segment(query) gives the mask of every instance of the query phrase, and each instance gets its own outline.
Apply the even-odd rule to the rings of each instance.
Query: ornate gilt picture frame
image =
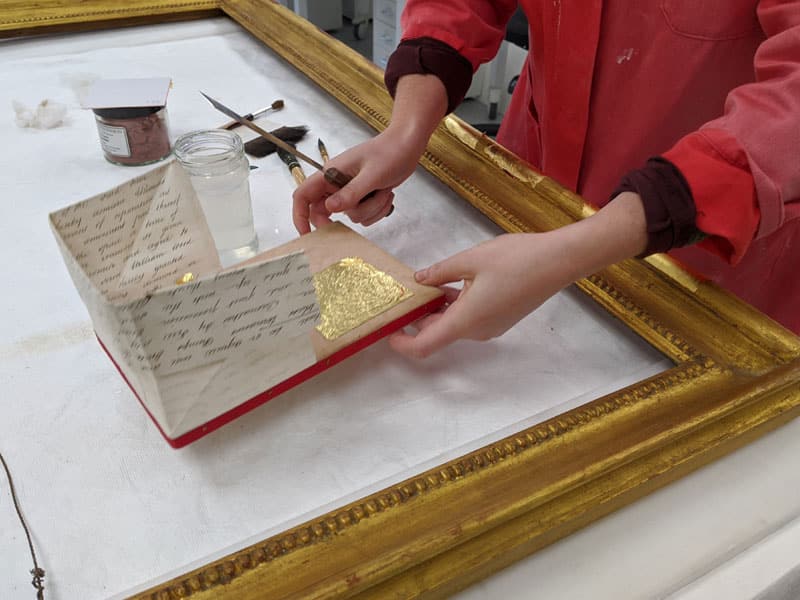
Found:
[[[800,414],[800,339],[714,285],[696,280],[662,255],[643,260],[627,260],[577,284],[585,293],[676,363],[672,369],[592,402],[257,543],[141,593],[136,598],[332,598],[443,597],[465,587],[548,544],[727,453]],[[227,15],[378,131],[387,125],[392,105],[376,66],[283,7],[268,0],[135,0],[130,2],[45,0],[38,2],[10,1],[0,5],[0,36],[6,37]],[[421,164],[508,232],[543,231],[580,219],[592,211],[581,199],[535,171],[452,115],[433,136]]]

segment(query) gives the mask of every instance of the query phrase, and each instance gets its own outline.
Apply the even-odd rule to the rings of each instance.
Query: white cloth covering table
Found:
[[[19,495],[45,570],[48,598],[103,598],[126,593],[278,531],[569,408],[670,367],[669,362],[574,290],[563,291],[502,338],[486,344],[460,343],[425,362],[404,361],[382,342],[181,451],[170,450],[98,346],[85,310],[69,279],[47,225],[47,213],[104,190],[147,169],[114,166],[103,160],[92,115],[78,107],[77,93],[96,78],[170,76],[175,84],[168,101],[172,138],[191,130],[213,127],[225,121],[197,93],[201,89],[243,113],[284,98],[285,110],[269,117],[268,126],[308,124],[312,134],[299,146],[311,155],[320,136],[334,155],[373,132],[229,20],[205,21],[0,42],[0,133],[0,235],[4,258],[0,332],[0,447],[16,476]],[[497,234],[498,229],[422,170],[398,189],[396,214],[362,233],[411,266],[423,266]],[[283,164],[273,156],[257,160],[251,178],[256,227],[263,249],[294,237],[289,205],[293,180]],[[0,599],[31,595],[27,548],[6,493],[0,494]],[[725,552],[706,535],[698,544],[693,571],[677,568],[688,556],[667,544],[656,558],[677,566],[659,579],[659,591],[714,565]],[[624,517],[625,511],[562,543],[578,545],[569,555],[597,566],[611,544],[625,550],[629,531],[591,534]],[[68,105],[66,124],[53,130],[22,129],[13,124],[12,99],[33,106],[45,98]],[[571,578],[569,564],[558,559],[559,544],[531,559],[533,573],[543,564],[555,595]],[[743,547],[771,527],[760,513],[742,523],[725,548]],[[586,565],[572,575],[591,583],[595,591],[610,583]],[[659,517],[649,535],[651,549],[666,535]],[[492,580],[465,593],[496,596]],[[678,502],[684,511],[697,503],[692,490]],[[625,587],[635,596],[647,598],[650,588]],[[658,494],[626,511],[641,511],[657,500]],[[786,517],[792,510],[787,499],[775,512]],[[678,494],[683,481],[662,493]]]

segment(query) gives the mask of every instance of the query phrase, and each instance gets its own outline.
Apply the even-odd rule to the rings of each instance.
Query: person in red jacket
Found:
[[[436,286],[464,280],[462,292],[451,292],[447,310],[422,320],[418,334],[399,333],[390,344],[404,355],[424,357],[461,338],[487,339],[501,334],[563,287],[621,259],[667,251],[688,268],[722,285],[795,332],[800,333],[800,20],[800,0],[668,0],[634,3],[617,0],[524,0],[519,3],[530,23],[530,51],[498,134],[498,141],[545,173],[602,209],[588,219],[547,233],[502,235],[416,273],[419,282]],[[387,65],[385,81],[395,100],[390,126],[377,136],[339,155],[329,164],[356,176],[340,191],[332,187],[317,173],[294,193],[293,218],[300,234],[329,221],[332,213],[344,211],[352,221],[369,226],[392,211],[393,189],[412,173],[437,123],[461,102],[477,67],[495,56],[517,1],[408,0],[402,16],[403,39]],[[375,196],[359,205],[359,200],[374,189]]]

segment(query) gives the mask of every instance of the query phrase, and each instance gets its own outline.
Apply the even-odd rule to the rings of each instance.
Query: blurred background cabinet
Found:
[[[406,0],[278,0],[321,29],[329,32],[377,64],[381,69],[385,69],[389,58],[400,42],[402,34],[400,19]],[[496,58],[478,69],[465,96],[468,101],[461,104],[456,113],[482,131],[494,136],[501,118],[508,104],[516,77],[520,73],[527,51],[528,21],[519,9],[510,22],[503,42]]]
[[[400,17],[406,0],[374,0],[372,17],[373,21],[373,46],[372,59],[380,68],[385,69],[389,57],[399,43],[402,32],[400,24]]]
[[[309,20],[322,30],[329,31],[340,29],[342,25],[343,5],[342,0],[280,0],[280,3],[289,8],[299,15]]]
[[[390,55],[401,41],[402,31],[400,23],[400,17],[405,4],[405,0],[374,0],[372,16],[373,20],[373,42],[372,61],[385,70]],[[483,65],[475,75],[472,83],[466,95],[467,98],[474,98],[480,95],[483,89],[487,68]]]
[[[349,20],[353,26],[355,39],[362,40],[368,29],[369,22],[372,17],[373,4],[372,0],[342,0],[342,13],[345,19]]]

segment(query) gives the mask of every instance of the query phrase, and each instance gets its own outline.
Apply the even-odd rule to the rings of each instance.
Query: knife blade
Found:
[[[353,178],[332,167],[326,169],[321,164],[292,146],[251,122],[231,109],[201,91],[200,93],[219,111],[267,139],[290,154],[304,161],[323,173],[327,181],[339,187],[345,187]]]

